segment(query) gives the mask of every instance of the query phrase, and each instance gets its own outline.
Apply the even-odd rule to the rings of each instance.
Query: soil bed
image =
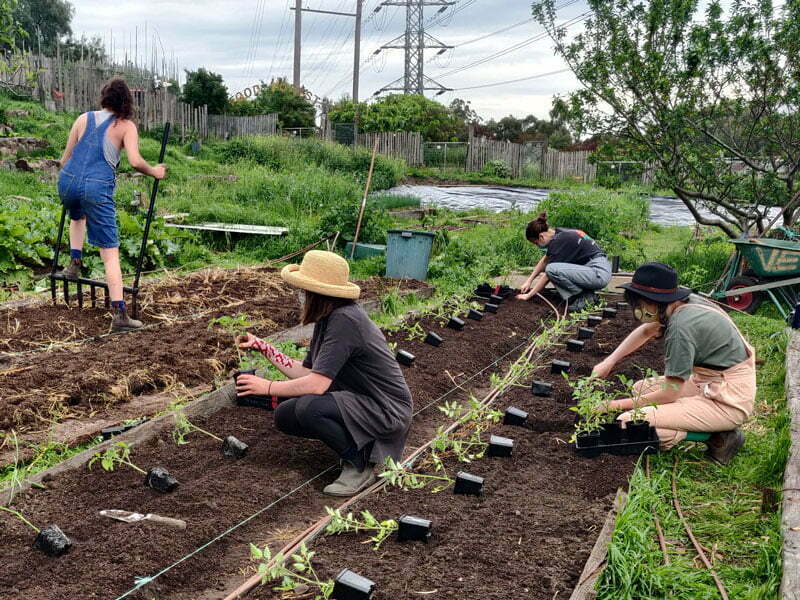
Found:
[[[114,598],[133,587],[135,577],[150,576],[335,464],[335,456],[318,442],[287,438],[273,429],[271,415],[255,408],[230,408],[195,422],[222,437],[232,434],[250,446],[249,454],[238,462],[223,458],[217,442],[199,434],[190,434],[190,445],[176,446],[168,432],[133,450],[131,460],[145,469],[158,464],[167,468],[181,483],[174,493],[165,496],[143,487],[141,475],[125,467],[112,473],[82,468],[51,479],[45,490],[33,489],[17,497],[12,505],[38,524],[58,523],[75,544],[68,555],[50,560],[31,548],[30,530],[8,515],[0,516],[3,525],[0,537],[0,595],[46,600],[66,598]],[[188,600],[219,598],[241,580],[241,568],[247,564],[248,541],[280,547],[322,515],[325,507],[337,500],[322,495],[320,490],[337,476],[334,468],[247,524],[165,574],[131,597]],[[418,411],[454,386],[446,371],[460,382],[518,346],[550,312],[545,306],[507,301],[498,314],[468,322],[463,332],[435,328],[446,340],[440,349],[405,339],[403,331],[388,336],[417,357],[413,367],[404,369]],[[185,532],[141,524],[132,525],[106,520],[96,515],[100,509],[121,509],[185,519],[189,525]],[[428,440],[449,419],[432,407],[414,417],[406,453]],[[466,386],[486,383],[491,369]],[[450,394],[447,400],[466,399],[466,392]]]
[[[451,476],[461,469],[485,478],[482,497],[454,495],[451,489],[435,494],[426,489],[406,491],[388,487],[352,508],[353,512],[367,509],[379,520],[409,515],[433,520],[433,536],[429,544],[397,542],[394,535],[375,552],[363,534],[319,537],[313,546],[315,571],[322,579],[335,576],[342,568],[349,568],[377,583],[376,600],[417,597],[502,599],[519,598],[542,600],[568,597],[576,584],[618,488],[625,487],[636,458],[603,455],[594,459],[581,459],[566,442],[571,435],[575,414],[568,410],[572,392],[563,377],[551,374],[543,368],[537,377],[554,384],[553,398],[534,398],[528,389],[516,388],[500,398],[495,406],[502,410],[512,405],[529,412],[530,429],[501,425],[492,426],[491,433],[515,439],[512,458],[484,458],[469,464],[445,461]],[[633,328],[633,322],[627,314],[614,321],[604,321],[583,353],[568,353],[561,347],[540,362],[545,366],[554,356],[572,361],[571,377],[586,376],[597,362]],[[661,350],[654,345],[629,357],[619,368],[629,377],[639,377],[639,367],[661,367]],[[257,589],[249,596],[261,600],[295,597],[274,593],[268,584]]]
[[[236,354],[230,333],[217,326],[209,327],[209,322],[217,317],[239,313],[248,314],[255,335],[266,336],[296,325],[299,318],[299,307],[296,296],[280,279],[276,270],[250,270],[234,271],[204,271],[179,279],[171,278],[144,289],[144,319],[154,326],[136,332],[93,338],[80,344],[61,346],[51,350],[12,356],[0,354],[0,428],[24,432],[46,428],[52,423],[96,413],[110,406],[117,406],[141,395],[169,389],[183,390],[224,378],[236,364]],[[0,320],[7,331],[0,338],[5,338],[20,324],[13,345],[41,344],[46,336],[62,335],[61,342],[106,332],[110,323],[106,310],[69,308],[62,304],[54,306],[48,304],[0,312]],[[373,299],[393,289],[406,290],[429,286],[415,281],[374,278],[363,282],[362,300]],[[197,313],[201,316],[176,320],[177,316]],[[63,337],[65,327],[72,327],[70,335]]]

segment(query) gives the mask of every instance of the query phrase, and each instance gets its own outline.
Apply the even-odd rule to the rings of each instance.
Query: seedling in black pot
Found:
[[[372,581],[348,569],[344,569],[334,578],[334,584],[333,591],[330,598],[334,600],[370,600],[373,596],[376,584]]]
[[[447,324],[447,328],[453,329],[459,331],[463,330],[465,323],[463,319],[456,317],[451,317]]]
[[[487,283],[482,283],[474,290],[474,294],[480,297],[484,297],[488,298],[493,292],[494,288]]]
[[[578,330],[578,339],[584,340],[592,338],[595,332],[594,328],[584,327],[580,327]]]
[[[535,380],[532,384],[531,390],[534,396],[544,397],[548,397],[552,396],[553,385],[551,383],[539,380]],[[553,361],[556,362],[562,362],[560,361]]]
[[[237,405],[264,409],[267,410],[274,410],[271,397],[264,395],[253,395],[239,396],[237,393],[236,398]],[[234,372],[234,382],[236,382],[239,375],[255,375],[256,371],[255,369],[247,369]]]
[[[602,317],[605,318],[609,319],[613,319],[617,317],[617,309],[607,307],[602,309]]]
[[[498,312],[498,308],[499,308],[497,304],[490,303],[486,303],[484,306],[484,312],[495,314]]]
[[[484,478],[464,472],[459,472],[456,477],[454,489],[454,494],[479,495],[481,494]]]
[[[180,445],[189,443],[186,437],[193,432],[197,432],[205,435],[221,443],[221,450],[224,456],[239,458],[245,456],[249,446],[233,436],[229,436],[223,440],[222,438],[201,428],[189,421],[184,412],[177,412],[175,415],[175,427],[173,430],[172,435],[175,442]]]
[[[58,525],[53,524],[41,529],[38,528],[34,525],[18,511],[4,506],[0,506],[0,510],[4,511],[13,515],[26,525],[35,531],[37,535],[33,543],[33,547],[52,557],[57,557],[62,555],[68,551],[72,544],[71,540],[65,535]]]
[[[154,467],[148,473],[130,461],[130,446],[124,442],[118,442],[108,448],[103,453],[97,452],[89,462],[88,467],[91,468],[94,463],[99,460],[103,469],[110,472],[115,470],[116,467],[124,465],[129,467],[145,475],[145,485],[162,492],[172,492],[178,484],[177,480],[171,476],[167,470],[162,467]]]
[[[590,315],[587,318],[587,323],[589,327],[596,327],[602,323],[602,316]]]
[[[525,426],[528,418],[528,413],[520,409],[513,407],[508,407],[504,414],[503,424],[517,426]]]
[[[414,363],[415,359],[414,355],[408,352],[403,350],[399,350],[396,355],[396,360],[401,364],[406,366],[410,366]]]
[[[571,351],[580,352],[583,350],[585,342],[575,339],[571,339],[566,342],[567,349]]]
[[[423,541],[427,543],[432,534],[432,522],[426,519],[405,515],[398,520],[398,541]]]
[[[645,420],[640,421],[630,421],[626,423],[624,435],[627,440],[631,442],[640,442],[647,441],[650,436],[650,423]]]
[[[424,340],[424,343],[437,347],[439,347],[443,342],[443,338],[439,335],[433,332],[428,332],[428,333]]]
[[[567,361],[557,360],[553,360],[551,364],[551,373],[555,374],[559,374],[568,373],[571,367],[571,363]]]
[[[467,317],[473,320],[478,320],[476,321],[482,320],[483,316],[483,313],[473,308],[470,308],[468,312]]]
[[[491,435],[487,452],[488,456],[497,457],[509,457],[512,455],[514,443],[512,439],[500,436]]]

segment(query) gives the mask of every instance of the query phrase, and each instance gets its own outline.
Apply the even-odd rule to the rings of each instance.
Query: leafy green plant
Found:
[[[404,490],[424,488],[429,483],[433,481],[439,481],[431,491],[437,493],[446,489],[455,482],[453,479],[446,475],[424,474],[415,473],[409,470],[401,463],[397,462],[390,457],[386,457],[385,470],[378,475],[389,484],[399,487]],[[437,467],[442,465],[438,462]]]
[[[427,335],[425,331],[422,327],[420,322],[416,322],[414,325],[406,328],[406,334],[405,338],[407,341],[420,340],[424,340]]]
[[[315,553],[307,548],[305,543],[301,544],[297,553],[290,555],[291,567],[286,566],[286,557],[280,553],[273,555],[268,547],[260,548],[251,543],[250,548],[251,559],[259,562],[257,571],[261,576],[262,585],[280,578],[281,584],[273,589],[277,591],[291,591],[303,584],[316,589],[320,592],[313,596],[315,600],[328,599],[332,593],[334,585],[332,580],[321,580],[316,573],[312,564],[312,560]]]
[[[373,516],[369,511],[365,510],[360,513],[360,518],[356,517],[352,512],[343,515],[339,509],[333,509],[326,506],[326,511],[331,520],[326,528],[326,533],[330,535],[351,532],[357,533],[361,531],[373,532],[373,534],[369,539],[373,544],[373,549],[377,550],[384,541],[394,532],[398,529],[398,524],[396,520],[392,519],[380,521]]]
[[[224,441],[221,438],[197,426],[190,421],[183,412],[177,412],[175,415],[175,426],[172,432],[172,437],[176,444],[181,445],[189,443],[186,437],[191,433],[195,431],[208,436],[220,442]]]
[[[130,447],[127,443],[120,441],[107,448],[103,453],[97,452],[89,462],[88,467],[91,469],[94,463],[99,460],[102,468],[106,471],[111,472],[116,468],[123,465],[127,466],[146,475],[145,471],[130,461]]]
[[[619,396],[611,390],[612,383],[610,380],[590,375],[572,380],[566,374],[562,373],[572,389],[572,396],[576,403],[571,409],[582,416],[586,413],[593,412],[598,412],[600,416],[599,423],[612,423],[615,417],[615,413],[609,410],[609,403]]]
[[[642,400],[646,386],[646,382],[657,379],[659,376],[657,372],[651,368],[642,369],[642,375],[643,385],[636,386],[637,380],[628,378],[623,374],[618,374],[618,378],[625,387],[633,402],[633,407],[631,411],[631,419],[635,422],[645,421],[646,413],[643,409]],[[669,385],[675,385],[664,382],[661,386],[663,390]]]
[[[482,175],[507,179],[512,177],[512,173],[510,168],[507,163],[501,160],[493,160],[486,163],[481,171]]]

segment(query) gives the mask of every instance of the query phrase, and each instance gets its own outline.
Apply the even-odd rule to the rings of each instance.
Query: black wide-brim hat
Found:
[[[676,271],[668,265],[658,262],[651,262],[643,264],[636,269],[631,282],[617,286],[655,302],[668,303],[683,300],[691,294],[691,289],[678,287],[678,276]]]

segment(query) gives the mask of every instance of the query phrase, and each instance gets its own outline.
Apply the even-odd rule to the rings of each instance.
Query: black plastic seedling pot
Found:
[[[484,312],[495,314],[498,312],[498,308],[499,308],[497,304],[490,303],[486,303],[484,306]]]
[[[595,332],[594,328],[586,327],[580,327],[578,330],[578,339],[584,340],[592,338]]]
[[[570,339],[566,341],[566,346],[568,350],[576,352],[581,352],[584,348],[585,343],[583,341],[575,339]]]
[[[532,383],[531,389],[533,396],[546,397],[550,397],[552,394],[553,384],[548,382],[537,380]]]
[[[568,373],[571,367],[571,363],[566,361],[557,360],[553,360],[551,364],[551,374],[557,374]]]
[[[233,436],[227,436],[224,440],[222,446],[222,452],[224,456],[239,458],[244,457],[247,453],[249,446]]]
[[[433,332],[429,332],[425,338],[424,343],[437,347],[443,343],[443,338],[437,334]]]
[[[427,543],[432,534],[432,521],[425,519],[406,515],[398,518],[398,541],[423,541]]]
[[[528,413],[520,409],[513,407],[508,407],[505,412],[503,422],[504,425],[523,426],[527,423]]]
[[[616,420],[610,423],[603,423],[601,426],[600,439],[603,444],[618,444],[621,440],[622,429],[620,422]]]
[[[178,481],[173,477],[169,473],[164,467],[153,467],[147,474],[145,478],[145,485],[163,493],[168,493],[173,491],[178,485]]]
[[[269,396],[261,395],[256,395],[240,396],[236,395],[236,401],[237,405],[264,409],[270,411],[275,409],[272,404],[272,400]],[[256,370],[254,369],[236,371],[233,376],[235,383],[239,375],[256,375]]]
[[[626,424],[625,431],[625,436],[628,441],[633,442],[640,442],[648,440],[650,433],[650,423],[647,421],[643,421],[637,422],[631,421]]]
[[[484,478],[464,472],[459,472],[456,477],[454,489],[454,494],[480,495],[484,481]]]
[[[489,301],[494,304],[498,305],[502,302],[504,298],[503,297],[498,295],[493,294],[489,296]]]
[[[626,309],[629,307],[628,303],[623,301],[620,301],[616,303],[616,305],[618,310]]]
[[[603,318],[612,319],[616,318],[618,313],[617,309],[613,308],[609,308],[607,307],[602,309],[602,316]]]
[[[33,547],[52,557],[57,557],[66,553],[72,545],[71,541],[63,532],[58,525],[53,524],[41,529],[34,540]]]
[[[514,443],[512,439],[500,436],[491,435],[487,452],[488,456],[493,457],[508,457],[512,456]]]
[[[480,321],[483,317],[483,313],[475,309],[471,308],[470,308],[468,312],[467,317],[470,319]]]
[[[396,358],[399,363],[406,366],[410,366],[414,363],[415,359],[414,355],[408,352],[403,350],[399,350],[396,355]]]
[[[456,317],[451,317],[447,324],[447,328],[453,329],[459,331],[463,330],[465,323],[463,319]]]
[[[596,431],[585,433],[579,434],[576,439],[576,450],[579,455],[584,457],[591,458],[598,456],[601,452],[598,448],[600,441],[600,432]]]
[[[601,324],[602,320],[602,316],[590,315],[587,318],[587,323],[589,327],[595,327]]]
[[[655,429],[649,425],[643,429],[643,433],[637,431],[636,435],[642,434],[645,438],[637,441],[630,439],[630,422],[625,429],[620,428],[618,423],[604,425],[599,434],[599,440],[595,440],[588,437],[578,436],[575,446],[575,451],[582,456],[592,458],[604,453],[615,455],[634,456],[639,456],[643,454],[651,454],[659,452],[659,441]]]
[[[372,581],[348,569],[343,569],[335,578],[334,583],[334,587],[330,597],[334,600],[370,600],[373,596],[374,591],[376,584]]]
[[[494,288],[487,283],[483,283],[478,286],[474,291],[475,295],[480,297],[489,298],[493,294]]]

